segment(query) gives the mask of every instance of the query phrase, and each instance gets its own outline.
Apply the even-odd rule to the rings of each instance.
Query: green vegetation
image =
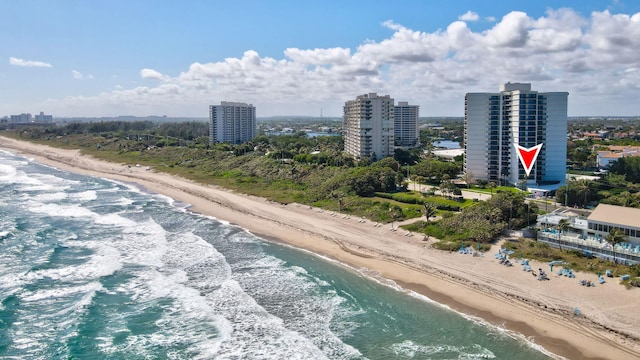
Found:
[[[429,195],[425,193],[408,192],[383,193],[379,192],[375,195],[381,198],[390,199],[407,204],[417,204],[421,205],[429,203],[433,205],[436,209],[456,212],[477,203],[474,201],[460,197],[454,199],[436,196],[434,195]]]
[[[388,223],[426,216],[402,228],[441,239],[436,248],[455,251],[464,246],[480,247],[486,251],[491,241],[507,229],[519,229],[535,223],[539,207],[525,202],[525,193],[515,188],[479,182],[468,190],[493,194],[489,201],[462,200],[460,189],[452,182],[461,172],[461,158],[453,162],[439,160],[419,149],[397,152],[394,157],[372,162],[368,159],[357,161],[344,153],[341,136],[325,136],[310,138],[301,130],[291,135],[270,136],[260,135],[250,142],[241,144],[209,144],[208,124],[199,122],[176,123],[124,122],[111,122],[70,124],[62,127],[31,127],[8,131],[4,135],[63,148],[80,148],[83,153],[121,164],[138,164],[207,184],[212,184],[286,204],[293,202],[368,218],[373,221]],[[556,200],[567,205],[587,206],[599,201],[628,206],[640,206],[640,185],[627,181],[640,175],[640,161],[622,162],[600,181],[573,180],[556,192]],[[421,137],[428,148],[433,139],[450,136],[457,139],[462,128],[457,122],[450,129],[421,131]],[[541,245],[526,245],[531,248],[528,257],[554,260],[559,257],[554,250],[571,257],[571,252],[549,249]],[[412,181],[434,185],[444,196],[435,196],[433,192],[407,191],[407,178],[410,174]],[[587,149],[575,141],[570,149],[576,157]],[[595,146],[591,140],[584,143],[592,146],[583,161],[591,162]],[[569,263],[580,263],[567,257]]]
[[[440,184],[442,180],[446,180],[455,178],[457,174],[461,172],[462,168],[460,163],[440,161],[436,159],[432,159],[428,158],[412,166],[410,170],[413,175],[415,180],[421,183]]]
[[[212,184],[283,203],[294,202],[331,209],[384,222],[396,221],[421,216],[422,205],[412,205],[376,198],[375,193],[396,193],[404,180],[402,166],[391,157],[370,164],[366,161],[357,163],[342,151],[342,139],[338,136],[308,138],[305,133],[280,136],[258,136],[251,143],[239,144],[209,144],[207,135],[209,126],[205,123],[156,124],[149,122],[107,122],[70,124],[63,127],[37,127],[23,128],[5,134],[19,139],[36,141],[53,146],[69,148],[80,148],[83,153],[117,163],[130,164],[139,164],[207,184]]]
[[[610,170],[613,174],[624,175],[627,181],[634,183],[640,183],[640,156],[633,156],[631,157],[623,157],[619,159],[611,165]]]
[[[616,260],[616,255],[615,246],[625,241],[626,240],[626,236],[624,230],[617,228],[612,228],[606,237],[607,242],[608,242],[612,245],[614,258],[614,262],[618,262]]]
[[[569,206],[587,207],[598,202],[622,206],[640,207],[640,183],[627,182],[625,174],[616,174],[613,171],[597,181],[580,179],[569,181],[566,186],[560,187],[556,192],[555,198],[557,202]]]
[[[537,211],[537,206],[525,203],[523,194],[506,192],[496,194],[488,201],[475,203],[476,205],[464,208],[459,214],[444,214],[442,220],[435,222],[418,221],[403,227],[408,230],[421,232],[442,240],[443,244],[439,245],[439,248],[456,249],[460,248],[462,242],[467,241],[478,243],[487,243],[491,241],[506,229],[517,229],[525,227],[529,224],[535,223]]]
[[[640,146],[640,123],[639,119],[581,119],[568,122],[568,132],[574,136],[567,144],[567,164],[571,173],[586,175],[593,175],[598,170],[597,157],[599,151],[608,151],[610,146]],[[572,206],[591,206],[599,202],[632,207],[640,207],[640,157],[621,157],[609,167],[610,173],[599,180],[593,181],[589,185],[573,182],[562,188],[556,194],[556,200],[560,203]],[[586,133],[593,133],[601,132],[603,138],[580,138]]]

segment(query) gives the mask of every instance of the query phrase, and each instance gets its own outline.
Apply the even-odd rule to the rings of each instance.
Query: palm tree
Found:
[[[330,193],[331,197],[337,200],[338,202],[339,207],[339,211],[337,212],[342,212],[342,210],[344,203],[344,199],[346,196],[346,195],[343,191],[335,190]]]
[[[423,210],[426,220],[428,224],[430,218],[436,215],[436,207],[431,203],[428,202],[423,204]]]
[[[587,197],[589,196],[590,192],[590,180],[588,180],[583,179],[575,182],[575,186],[578,193],[583,195],[583,200],[584,198],[583,204],[586,208],[587,202]]]
[[[559,232],[558,237],[559,242],[558,242],[560,250],[562,250],[561,244],[560,241],[561,234],[562,234],[567,230],[569,229],[570,225],[569,226],[569,221],[566,219],[560,219],[558,223],[558,228]]]
[[[612,243],[612,249],[614,257],[614,262],[617,263],[616,256],[615,246],[625,241],[626,240],[626,236],[623,230],[619,228],[615,227],[614,227],[612,228],[611,228],[607,236],[606,235],[606,239],[611,245]]]
[[[402,208],[396,205],[393,205],[389,207],[389,213],[392,220],[392,224],[391,228],[394,229],[395,222],[401,217],[403,216],[403,213]]]
[[[448,197],[450,192],[451,187],[451,183],[447,174],[444,174],[442,179],[438,188],[439,189],[443,196]]]
[[[489,183],[488,186],[490,189],[491,196],[493,193],[493,189],[497,186],[495,182],[493,182],[493,181]]]

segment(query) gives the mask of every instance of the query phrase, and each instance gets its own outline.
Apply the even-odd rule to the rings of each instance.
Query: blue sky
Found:
[[[343,102],[363,93],[376,92],[421,106],[421,116],[463,116],[465,92],[495,92],[503,81],[531,82],[536,91],[569,91],[569,115],[640,115],[640,2],[633,0],[607,1],[394,1],[166,1],[128,0],[60,1],[0,0],[0,84],[0,115],[43,112],[59,116],[103,116],[126,115],[208,116],[208,105],[230,100],[256,104],[258,116],[287,115],[319,115],[321,107],[325,116],[341,116]]]

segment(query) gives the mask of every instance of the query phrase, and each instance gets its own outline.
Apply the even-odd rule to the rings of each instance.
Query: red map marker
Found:
[[[527,177],[530,173],[544,143],[541,143],[531,148],[525,148],[517,144],[514,144],[518,152],[518,157],[525,170]]]

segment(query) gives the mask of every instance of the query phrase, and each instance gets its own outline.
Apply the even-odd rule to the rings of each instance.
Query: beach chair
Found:
[[[600,277],[599,279],[599,283],[601,284],[605,283],[605,281],[604,277]]]
[[[606,276],[609,277],[613,277],[611,272],[608,268],[605,272]]]

